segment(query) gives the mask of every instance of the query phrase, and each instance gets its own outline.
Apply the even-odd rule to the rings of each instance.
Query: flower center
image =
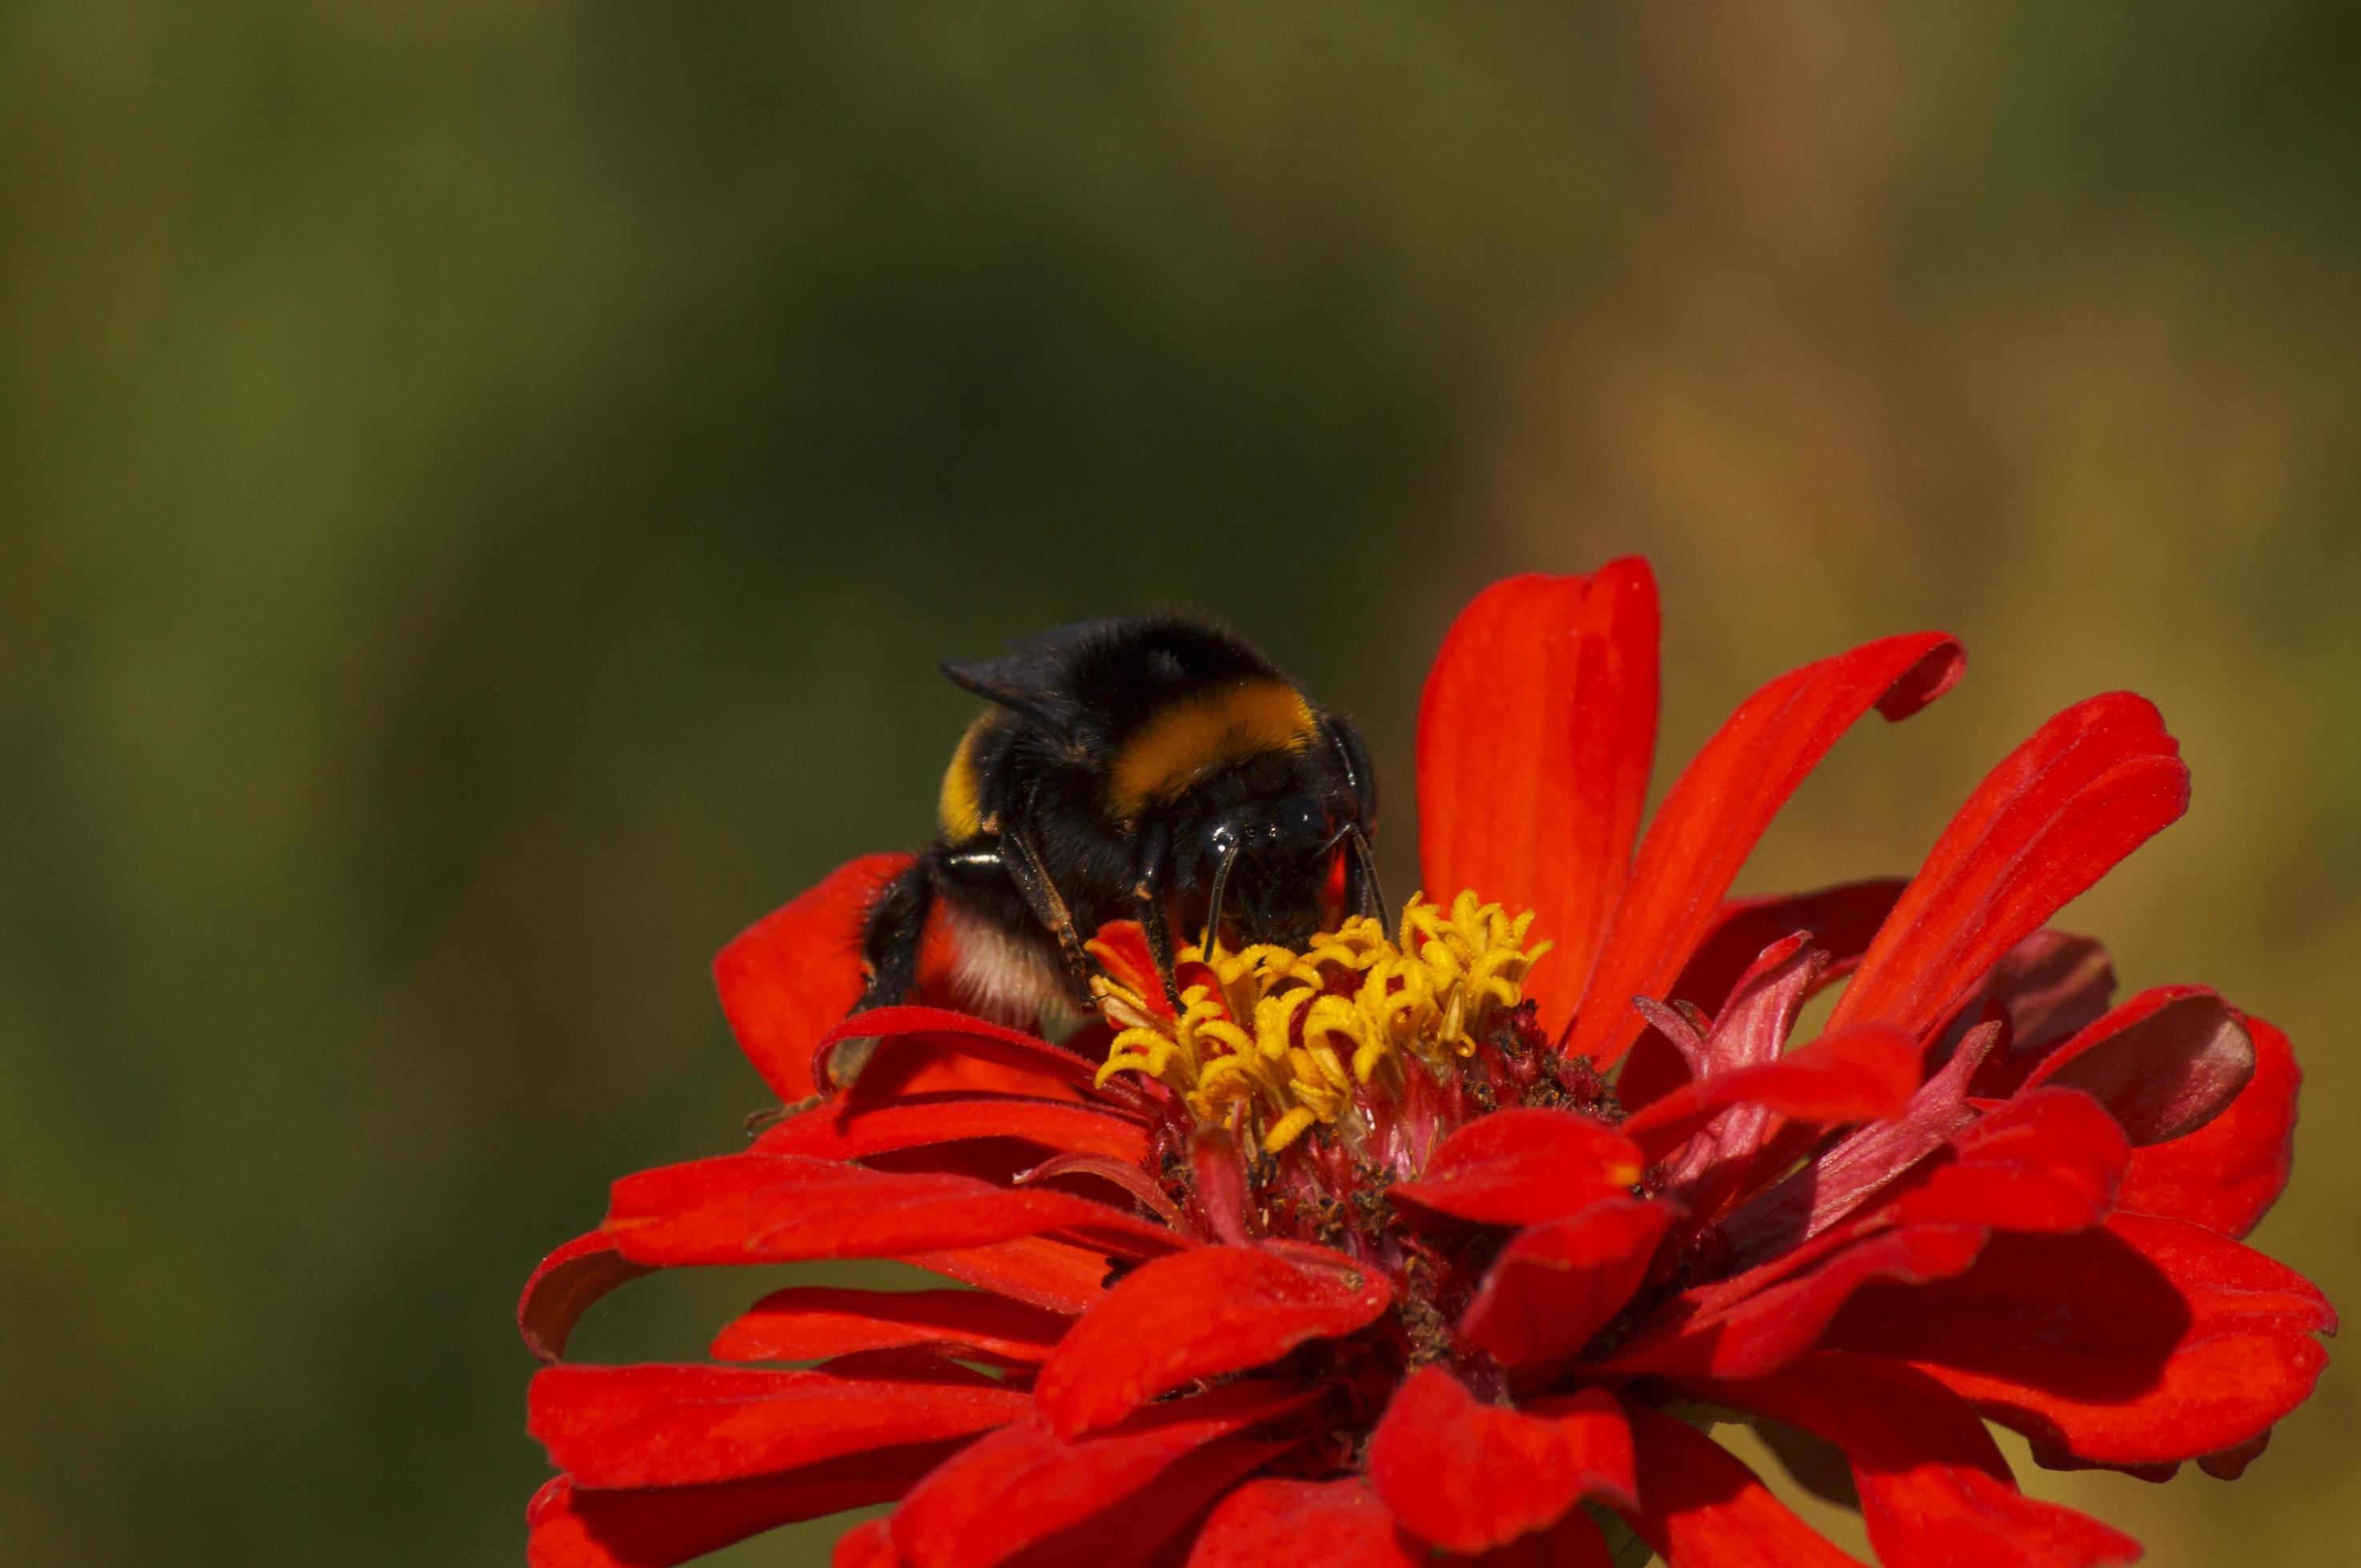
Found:
[[[1413,1169],[1424,1148],[1397,1147],[1405,1133],[1418,1145],[1456,1122],[1499,1103],[1501,1057],[1518,1054],[1501,1027],[1522,1002],[1524,977],[1552,944],[1524,945],[1532,913],[1514,916],[1464,891],[1446,908],[1413,895],[1392,938],[1374,918],[1353,917],[1300,951],[1268,944],[1208,953],[1190,945],[1177,958],[1183,1011],[1176,1018],[1139,992],[1108,980],[1098,983],[1101,1012],[1117,1031],[1097,1081],[1128,1071],[1157,1079],[1184,1103],[1201,1124],[1223,1126],[1271,1155],[1281,1154],[1314,1127],[1328,1128],[1353,1154],[1398,1169]]]

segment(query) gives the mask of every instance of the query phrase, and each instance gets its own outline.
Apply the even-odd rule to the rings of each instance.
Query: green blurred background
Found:
[[[1491,576],[1650,553],[1666,591],[1666,711],[1657,786],[1753,684],[1873,633],[1941,624],[1969,641],[1970,680],[1923,719],[1848,740],[1763,847],[1741,885],[1757,890],[1909,868],[1985,767],[2064,702],[2125,685],[2159,701],[2196,770],[2194,811],[2061,922],[2110,938],[2126,986],[2202,981],[2291,1030],[2310,1074],[2295,1188],[2257,1239],[2361,1302],[2352,993],[2361,930],[2361,26],[2340,5],[1510,5],[706,6],[76,2],[0,10],[0,1552],[10,1563],[500,1564],[521,1562],[521,1508],[544,1467],[524,1436],[513,1293],[539,1252],[595,1221],[615,1174],[730,1146],[762,1093],[719,1024],[705,965],[730,934],[850,853],[922,838],[940,763],[967,708],[932,663],[1065,619],[1169,601],[1223,611],[1370,731],[1393,789],[1387,859],[1411,877],[1408,757],[1418,679],[1450,615]],[[2361,1393],[2342,1365],[2242,1483],[2026,1475],[2144,1536],[2155,1564],[2348,1563],[2361,1530]],[[586,1325],[590,1354],[691,1356],[747,1280],[648,1283]],[[738,1564],[818,1562],[810,1530],[741,1548]]]

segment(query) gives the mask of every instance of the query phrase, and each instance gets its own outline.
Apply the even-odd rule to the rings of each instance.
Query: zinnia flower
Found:
[[[1984,1422],[2024,1432],[2043,1464],[2235,1475],[2315,1383],[2334,1314],[2311,1282],[2240,1244],[2287,1179],[2298,1076],[2285,1036],[2200,987],[2163,987],[2114,1005],[2104,950],[2044,923],[2186,806],[2187,773],[2151,705],[2126,693],[2094,697],[2052,718],[1982,782],[1913,878],[1732,902],[1730,883],[1775,812],[1837,738],[1871,710],[1905,718],[1955,683],[1961,652],[1938,633],[1884,639],[1782,676],[1741,705],[1639,834],[1656,728],[1658,609],[1646,565],[1624,560],[1587,577],[1518,577],[1492,587],[1455,625],[1426,686],[1417,740],[1425,885],[1391,931],[1355,919],[1304,948],[1185,953],[1176,1017],[1133,929],[1100,933],[1102,1022],[1060,1044],[928,1006],[841,1018],[862,990],[851,943],[868,897],[900,858],[857,860],[737,940],[716,964],[725,1007],[750,1058],[791,1110],[746,1150],[624,1178],[602,1227],[551,1255],[521,1304],[527,1341],[553,1361],[586,1304],[651,1268],[869,1257],[913,1263],[958,1287],[898,1292],[788,1285],[721,1329],[708,1365],[549,1367],[533,1381],[529,1424],[563,1473],[531,1505],[531,1560],[544,1566],[672,1564],[782,1523],[899,1500],[840,1538],[839,1564],[1323,1564],[1628,1563],[1650,1547],[1677,1565],[1847,1563],[1709,1432],[1750,1421],[1805,1486],[1857,1505],[1884,1563],[2124,1563],[2138,1545],[2092,1519],[2022,1495]],[[817,1097],[837,1041],[881,1039],[851,1091]],[[1839,979],[1845,988],[1817,1037],[1789,1045],[1800,1008]]]

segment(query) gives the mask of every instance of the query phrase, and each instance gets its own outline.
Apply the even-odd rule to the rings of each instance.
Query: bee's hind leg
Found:
[[[1001,861],[1036,920],[1055,938],[1075,1002],[1088,1014],[1094,1003],[1090,982],[1095,970],[1065,899],[1050,879],[1037,846],[1020,827],[1006,831],[1002,838]]]
[[[854,1013],[905,1003],[916,992],[922,940],[936,897],[934,850],[929,850],[883,886],[866,916],[861,948],[869,979]],[[859,1036],[840,1041],[828,1057],[826,1091],[842,1091],[852,1087],[878,1047],[877,1036]],[[749,1118],[749,1131],[755,1131],[754,1118]]]

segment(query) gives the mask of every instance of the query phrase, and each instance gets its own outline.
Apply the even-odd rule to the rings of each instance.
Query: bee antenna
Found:
[[[1240,849],[1235,838],[1226,838],[1215,842],[1214,852],[1217,857],[1211,886],[1205,930],[1201,949],[1208,962],[1213,954],[1218,938],[1227,883]]]

